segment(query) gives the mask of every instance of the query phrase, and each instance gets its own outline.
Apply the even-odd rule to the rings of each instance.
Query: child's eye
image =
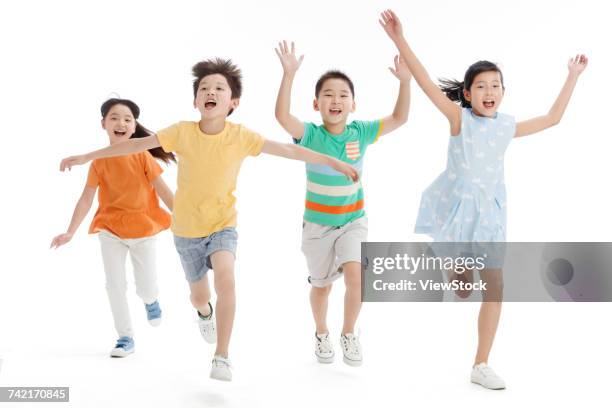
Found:
[[[349,97],[347,96],[349,95],[343,95],[340,97],[345,98]]]
[[[219,87],[217,87],[216,90],[225,90],[223,88]]]

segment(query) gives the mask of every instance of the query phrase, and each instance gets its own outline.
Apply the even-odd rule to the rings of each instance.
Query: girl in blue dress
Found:
[[[478,61],[469,67],[462,82],[444,79],[440,88],[432,80],[405,40],[400,21],[390,9],[381,14],[380,24],[395,44],[418,84],[434,104],[448,119],[450,127],[447,168],[423,193],[416,225],[416,232],[428,234],[437,242],[504,242],[506,238],[506,193],[504,183],[504,153],[511,139],[536,133],[559,123],[568,104],[574,88],[580,75],[587,66],[588,60],[584,55],[577,55],[568,62],[568,76],[556,100],[547,114],[517,123],[512,116],[497,112],[504,95],[503,75],[496,64],[486,61]],[[501,313],[501,295],[494,302],[484,296],[478,319],[478,346],[471,375],[471,381],[491,389],[505,389],[505,383],[487,364]],[[500,293],[503,286],[500,269],[481,270],[481,279],[493,284]]]

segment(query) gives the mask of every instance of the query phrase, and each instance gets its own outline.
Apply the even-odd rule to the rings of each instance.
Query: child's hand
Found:
[[[359,180],[359,176],[358,172],[354,167],[349,164],[337,159],[333,159],[332,164],[331,162],[331,167],[347,176],[349,178],[356,182]]]
[[[76,156],[71,156],[62,160],[60,164],[60,171],[65,171],[66,169],[71,170],[71,166],[81,165],[87,162],[88,160],[85,155],[78,155]]]
[[[50,248],[58,248],[58,247],[67,243],[72,239],[73,234],[68,232],[61,234],[54,237],[50,246]]]
[[[379,22],[385,31],[388,35],[394,42],[399,40],[403,38],[403,31],[401,23],[398,18],[392,10],[388,9],[381,13]]]
[[[295,47],[294,42],[291,42],[291,47],[290,51],[286,41],[279,43],[279,47],[274,49],[279,58],[283,68],[285,74],[294,74],[299,68],[304,58],[304,55],[302,55],[297,59],[295,53]]]
[[[588,64],[588,58],[583,54],[579,54],[574,58],[570,58],[568,63],[568,67],[570,74],[573,74],[577,76],[581,74],[586,68]]]
[[[389,66],[389,69],[394,76],[400,80],[400,82],[406,82],[411,80],[412,74],[404,60],[398,55],[395,55],[394,61],[395,69]]]

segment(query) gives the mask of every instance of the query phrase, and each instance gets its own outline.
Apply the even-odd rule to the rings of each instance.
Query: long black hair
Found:
[[[503,75],[499,67],[495,63],[485,60],[481,60],[471,65],[466,72],[464,77],[464,81],[453,80],[444,78],[439,79],[441,89],[450,100],[460,103],[461,107],[471,108],[471,103],[465,99],[464,92],[463,94],[464,89],[470,89],[476,76],[481,73],[491,71],[500,73],[502,88],[505,89],[503,81]]]
[[[127,99],[111,98],[104,102],[100,108],[103,119],[107,116],[112,107],[119,104],[127,107],[131,112],[135,119],[138,119],[140,112],[139,107],[132,101]],[[166,163],[172,161],[176,163],[176,159],[173,153],[164,151],[161,147],[157,147],[149,150],[150,154],[154,157]],[[143,126],[136,120],[136,126],[134,134],[129,138],[142,138],[154,134]]]

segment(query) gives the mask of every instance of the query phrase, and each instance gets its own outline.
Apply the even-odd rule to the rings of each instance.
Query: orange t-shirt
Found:
[[[135,154],[94,160],[90,166],[86,186],[94,188],[99,187],[98,196],[99,207],[90,226],[89,233],[95,233],[101,230],[106,230],[122,238],[138,238],[151,236],[170,227],[171,215],[160,207],[158,197],[151,183],[162,173],[162,169],[149,152],[142,152]]]

